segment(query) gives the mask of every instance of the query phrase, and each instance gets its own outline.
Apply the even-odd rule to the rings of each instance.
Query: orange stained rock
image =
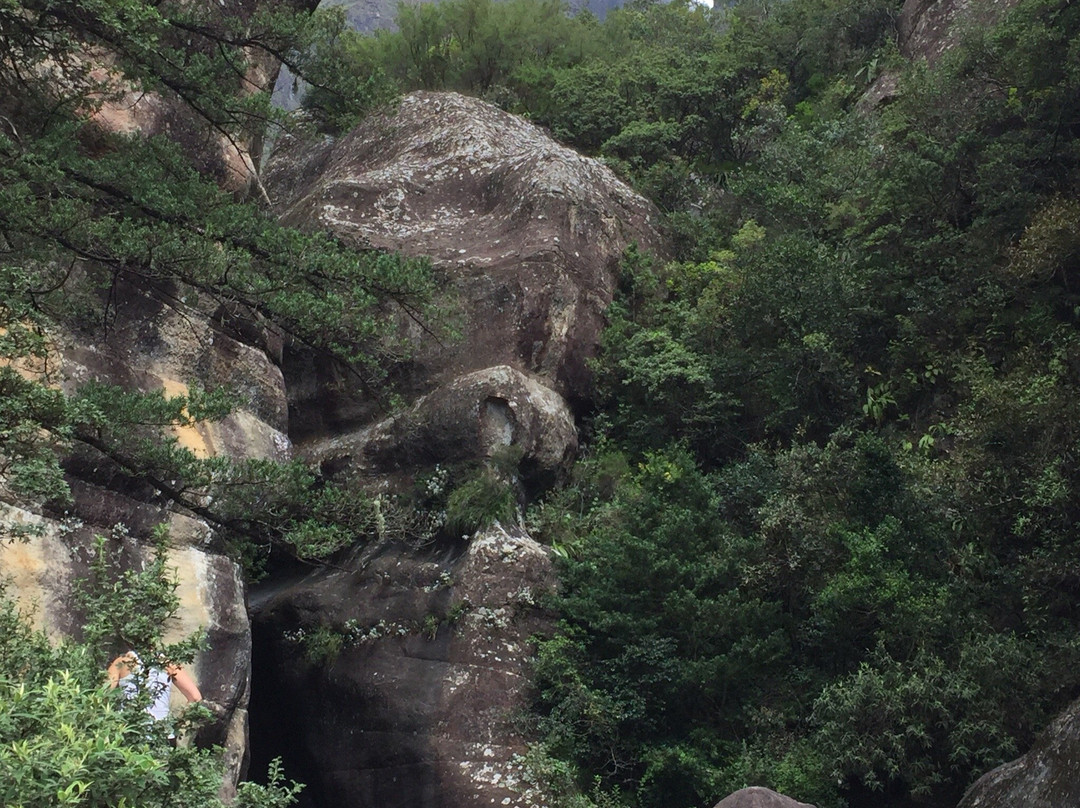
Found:
[[[180,446],[192,452],[196,457],[204,459],[217,454],[209,428],[205,424],[189,423],[172,427],[173,433],[176,437]],[[162,378],[165,397],[187,396],[190,392],[187,385],[174,379]],[[184,414],[188,415],[185,407]]]

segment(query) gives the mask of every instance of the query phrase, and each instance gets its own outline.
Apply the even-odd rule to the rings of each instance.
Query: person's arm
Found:
[[[190,702],[200,702],[203,698],[199,689],[193,678],[184,669],[177,665],[168,665],[164,668],[170,679],[187,699]]]

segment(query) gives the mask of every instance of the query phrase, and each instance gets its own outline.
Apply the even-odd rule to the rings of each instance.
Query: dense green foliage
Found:
[[[679,259],[667,264],[631,252],[596,369],[598,400],[590,451],[571,482],[535,512],[540,532],[565,558],[561,630],[539,646],[537,707],[546,769],[577,780],[579,804],[678,807],[707,805],[740,786],[763,783],[824,806],[953,805],[976,775],[1022,751],[1054,713],[1080,692],[1077,418],[1080,395],[1077,273],[1080,269],[1080,9],[1059,0],[1026,0],[992,27],[971,28],[932,69],[896,54],[894,3],[794,1],[713,12],[683,5],[633,4],[600,24],[586,17],[566,20],[565,50],[544,50],[539,30],[487,79],[470,68],[468,24],[524,26],[522,6],[465,2],[416,11],[386,54],[386,72],[412,85],[454,87],[480,93],[549,125],[559,137],[606,158],[664,209]],[[407,45],[419,32],[448,46],[439,72],[410,71]],[[884,70],[899,83],[892,103],[872,110],[859,103],[864,90]]]

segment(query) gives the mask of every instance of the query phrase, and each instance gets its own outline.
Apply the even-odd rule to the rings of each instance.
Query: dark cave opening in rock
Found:
[[[279,563],[274,574],[250,590],[248,601],[252,635],[251,696],[249,711],[250,779],[264,783],[270,762],[280,757],[285,778],[306,784],[299,803],[302,808],[436,808],[444,803],[437,769],[446,752],[433,749],[431,735],[443,698],[452,631],[445,618],[450,611],[450,572],[468,544],[452,539],[421,549],[395,546],[368,557],[366,565],[348,558],[313,571],[309,567]],[[352,622],[376,632],[380,639],[360,642],[347,639]],[[322,644],[336,635],[340,644]]]
[[[249,709],[249,746],[250,758],[249,779],[265,784],[270,763],[280,757],[284,778],[306,784],[296,804],[301,808],[323,808],[330,805],[322,791],[319,761],[314,758],[304,744],[306,711],[303,699],[281,674],[285,667],[282,653],[299,651],[283,642],[280,630],[273,626],[261,625],[257,619],[252,621],[251,695]]]

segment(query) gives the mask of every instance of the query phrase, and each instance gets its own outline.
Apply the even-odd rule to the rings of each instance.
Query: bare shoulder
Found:
[[[114,686],[121,679],[131,674],[133,670],[138,664],[138,659],[134,653],[129,651],[115,658],[109,666],[108,671],[109,677]]]

